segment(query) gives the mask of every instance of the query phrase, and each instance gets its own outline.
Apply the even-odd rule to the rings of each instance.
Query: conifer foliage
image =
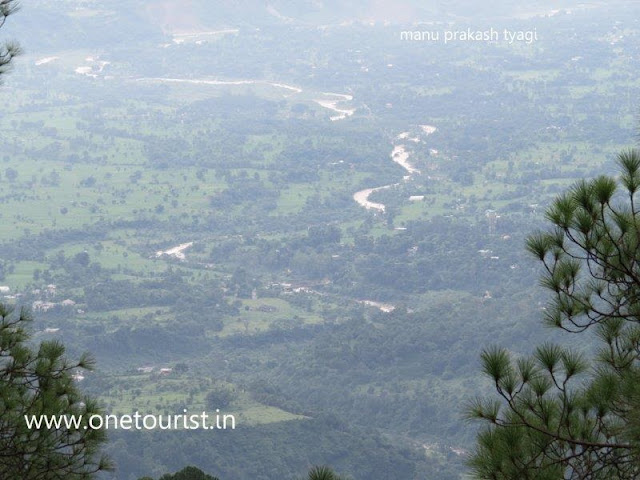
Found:
[[[552,293],[552,298],[543,315],[546,325],[574,333],[575,349],[549,343],[538,346],[530,357],[515,358],[504,348],[493,347],[485,350],[481,357],[483,370],[495,386],[497,399],[476,399],[468,408],[467,415],[486,424],[477,437],[476,448],[469,462],[476,479],[631,479],[640,477],[640,216],[637,193],[640,187],[640,152],[634,149],[619,153],[618,160],[620,173],[619,177],[601,176],[590,181],[581,181],[556,200],[546,213],[552,225],[551,230],[535,233],[527,239],[527,250],[541,262],[543,270],[541,284]],[[596,354],[587,354],[591,345],[597,346]]]
[[[66,359],[64,346],[57,340],[45,341],[34,347],[26,327],[31,321],[25,309],[15,315],[11,308],[0,304],[0,478],[32,480],[68,479],[73,480],[93,478],[94,473],[112,468],[108,459],[100,454],[100,449],[106,438],[103,430],[89,428],[88,420],[91,415],[102,413],[95,400],[82,394],[79,390],[73,377],[74,372],[92,368],[92,359],[85,355],[74,363]],[[47,426],[42,422],[38,428],[30,420],[43,418],[70,419],[73,414],[79,423],[71,425],[61,420],[59,424]]]
[[[7,72],[14,57],[20,54],[20,46],[15,41],[8,41],[0,45],[0,76]],[[16,0],[0,0],[0,28],[2,28],[6,22],[8,17],[17,11],[17,5]]]

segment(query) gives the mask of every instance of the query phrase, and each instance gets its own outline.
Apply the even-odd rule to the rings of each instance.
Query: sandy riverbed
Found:
[[[356,109],[350,108],[338,107],[338,104],[347,101],[351,101],[353,97],[347,94],[342,94],[322,92],[323,95],[331,97],[338,97],[333,99],[319,99],[313,100],[322,107],[332,110],[338,114],[330,117],[331,122],[344,119],[354,114]]]
[[[59,59],[59,57],[55,56],[50,56],[52,57],[47,57],[39,59],[34,62],[36,66],[44,65]]]
[[[141,78],[136,81],[146,81],[164,83],[177,83],[194,84],[218,86],[250,85],[267,85],[292,91],[296,93],[300,93],[303,91],[301,88],[281,83],[274,83],[265,81],[253,80],[226,80],[204,79],[191,79],[171,78],[156,77],[152,78]]]
[[[406,150],[404,145],[395,145],[390,155],[393,161],[398,164],[402,166],[409,174],[420,173],[420,171],[411,165],[408,161],[410,154]]]
[[[164,255],[171,256],[181,260],[184,260],[186,257],[184,251],[193,245],[193,242],[188,242],[164,251],[160,251],[156,252],[156,257],[160,257]]]

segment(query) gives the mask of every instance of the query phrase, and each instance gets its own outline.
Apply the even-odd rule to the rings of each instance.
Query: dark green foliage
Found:
[[[160,477],[160,480],[218,480],[218,478],[207,474],[195,467],[189,466],[174,474],[173,475],[167,474]]]
[[[619,179],[603,176],[590,181],[582,181],[557,199],[546,214],[554,229],[533,235],[528,239],[527,249],[544,264],[542,285],[553,292],[552,300],[545,312],[545,323],[568,332],[579,333],[592,328],[600,346],[594,358],[588,360],[578,351],[548,343],[538,346],[532,357],[514,361],[506,350],[496,347],[485,350],[481,357],[484,372],[494,383],[500,401],[476,400],[468,408],[468,417],[485,421],[488,425],[478,436],[476,449],[469,462],[475,477],[482,479],[632,479],[640,476],[640,381],[640,214],[635,196],[640,184],[640,151],[628,150],[617,157],[622,174]]]
[[[214,473],[221,479],[259,479],[300,480],[312,465],[330,465],[343,474],[348,474],[357,480],[380,478],[453,480],[459,477],[446,466],[437,466],[427,462],[423,453],[415,452],[382,439],[370,431],[355,429],[335,419],[318,417],[312,419],[284,422],[247,427],[242,426],[232,431],[212,431],[166,432],[111,432],[109,449],[117,463],[120,471],[129,471],[135,479],[154,471],[176,471],[191,463],[195,463],[206,472]],[[171,452],[157,457],[153,452]]]
[[[219,480],[218,478],[204,473],[203,471],[197,468],[192,466],[188,466],[174,474],[166,474],[160,477],[159,480]],[[149,477],[142,477],[138,480],[153,480],[153,478]]]
[[[74,383],[71,374],[79,369],[90,369],[93,361],[85,355],[76,363],[69,362],[64,356],[65,347],[57,341],[42,342],[39,346],[32,346],[25,325],[31,320],[24,310],[13,316],[11,309],[0,304],[0,452],[0,479],[90,479],[94,472],[111,468],[108,460],[100,454],[100,447],[106,441],[105,431],[86,428],[89,415],[102,413],[93,399],[82,395]],[[55,428],[28,428],[24,416],[57,415],[83,415],[82,422],[79,429]]]
[[[168,474],[163,475],[159,480],[219,480],[218,478],[204,473],[203,471],[193,466],[189,466],[172,475]],[[333,470],[325,466],[315,466],[310,469],[306,478],[309,480],[342,480],[342,478],[334,473]],[[138,480],[154,480],[150,477],[142,477]]]
[[[233,392],[230,388],[220,385],[216,386],[208,392],[205,398],[205,404],[207,408],[213,410],[218,409],[222,409],[228,406],[233,400],[235,396]]]
[[[341,480],[341,478],[333,472],[333,470],[328,467],[324,466],[314,466],[308,473],[307,480]]]
[[[20,54],[20,48],[18,44],[14,42],[6,42],[0,46],[0,76],[8,71],[9,68],[14,57]],[[15,13],[18,7],[16,0],[0,0],[0,28],[3,27],[8,17],[14,13]]]

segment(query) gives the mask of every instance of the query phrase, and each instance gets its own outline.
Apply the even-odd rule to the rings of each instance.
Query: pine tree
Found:
[[[539,346],[530,357],[515,358],[504,348],[488,348],[481,355],[484,373],[493,381],[498,399],[478,399],[468,406],[468,417],[485,421],[485,428],[479,433],[475,450],[469,461],[475,479],[640,479],[640,233],[640,217],[637,194],[640,184],[640,153],[636,149],[619,153],[618,162],[621,173],[619,177],[601,176],[590,181],[581,181],[555,200],[546,215],[553,227],[548,231],[535,233],[527,239],[527,250],[541,262],[543,269],[541,284],[552,293],[552,300],[545,310],[544,320],[547,325],[576,334],[572,338],[583,346],[594,344],[599,348],[593,357],[582,353],[580,348],[568,348],[550,343]]]
[[[0,45],[0,77],[7,72],[14,57],[20,54],[20,46],[15,42],[10,41]],[[4,26],[8,17],[17,11],[17,4],[16,0],[0,0],[0,29]]]
[[[92,368],[92,360],[86,355],[73,363],[65,359],[65,347],[58,341],[45,341],[34,347],[26,327],[30,320],[24,308],[18,315],[12,313],[12,309],[0,304],[0,479],[40,480],[66,479],[75,480],[92,478],[94,473],[111,468],[108,459],[100,454],[100,447],[106,440],[104,431],[89,428],[87,421],[92,414],[102,414],[94,399],[82,395],[78,389],[73,378],[73,372]],[[82,420],[78,427],[67,428],[64,423],[56,427],[48,428],[43,424],[38,428],[28,426],[27,419],[38,418],[42,415],[61,417],[73,415],[82,415]]]
[[[341,480],[341,477],[336,474],[332,469],[326,466],[314,466],[309,470],[307,477],[308,480]]]

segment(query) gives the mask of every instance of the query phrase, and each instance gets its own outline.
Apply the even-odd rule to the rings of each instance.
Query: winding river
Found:
[[[265,81],[263,80],[233,80],[199,79],[172,78],[162,77],[151,77],[149,78],[140,78],[135,81],[142,82],[169,83],[176,83],[219,86],[258,85],[265,85],[290,91],[291,95],[303,93],[303,89],[299,87],[283,83]],[[336,114],[329,117],[331,121],[335,121],[342,120],[354,114],[356,110],[355,108],[346,106],[344,104],[353,101],[352,95],[338,93],[324,92],[320,94],[327,98],[315,99],[312,101]]]
[[[368,199],[372,193],[399,185],[399,183],[394,184],[364,189],[353,194],[353,199],[361,206],[368,210],[375,210],[385,213],[385,204],[373,202]],[[394,144],[393,148],[390,154],[392,161],[403,167],[410,174],[404,177],[405,181],[410,180],[412,175],[421,173],[419,169],[415,168],[409,161],[410,154],[406,149],[406,145],[402,143],[400,144]],[[408,140],[417,143],[421,141],[419,137],[411,137],[409,132],[402,132],[394,139],[397,141]],[[436,127],[429,125],[419,125],[422,132],[426,136],[430,135],[436,131]]]

